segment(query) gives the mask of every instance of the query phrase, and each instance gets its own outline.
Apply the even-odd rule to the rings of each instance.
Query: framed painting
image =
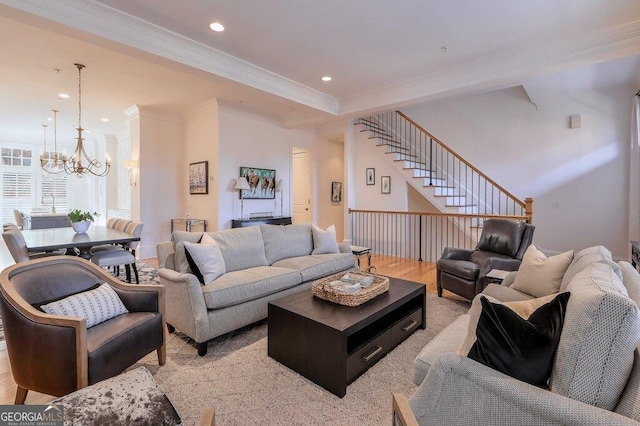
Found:
[[[366,171],[366,184],[369,185],[375,185],[375,168],[367,168]]]
[[[240,167],[240,177],[244,176],[249,184],[249,189],[240,191],[242,199],[275,199],[276,175],[276,171],[272,169],[268,169],[252,167],[244,167]]]
[[[390,194],[390,176],[382,176],[381,179],[381,193],[384,194]]]
[[[342,182],[332,182],[331,191],[331,202],[341,202],[342,200]]]
[[[203,162],[189,163],[189,194],[208,194],[208,161],[201,161]]]

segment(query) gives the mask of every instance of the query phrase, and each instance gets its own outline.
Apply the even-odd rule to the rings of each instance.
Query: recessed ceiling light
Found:
[[[224,27],[221,23],[217,22],[214,22],[210,24],[210,27],[213,31],[220,32],[224,31]]]
[[[47,121],[53,121],[53,120],[50,116],[49,118],[48,116]]]
[[[332,77],[328,76],[325,76],[321,78],[323,82],[324,81],[327,82],[332,80]]]
[[[100,121],[105,122],[109,122],[109,118],[104,117],[100,119],[102,120]]]
[[[60,93],[59,92],[58,97],[61,100],[65,100],[70,98],[70,95],[66,93]]]

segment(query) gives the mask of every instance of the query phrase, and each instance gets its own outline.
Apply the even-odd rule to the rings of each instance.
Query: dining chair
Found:
[[[135,275],[136,281],[139,285],[139,276],[135,262],[135,251],[139,242],[135,241],[124,245],[124,247],[116,247],[112,249],[97,252],[92,254],[91,261],[101,267],[118,267],[121,265],[125,265],[126,280],[129,284],[131,281],[131,267]],[[143,226],[143,222],[125,221],[130,223],[120,229],[136,237],[140,237],[142,232]],[[119,227],[120,222],[117,223]]]
[[[103,244],[101,245],[95,246],[90,249],[90,253],[94,254],[100,252],[120,249],[123,246],[116,244]],[[111,229],[118,229],[117,226],[120,223],[132,222],[131,220],[116,218],[108,218],[106,226]]]
[[[27,248],[26,242],[20,230],[16,229],[12,229],[8,230],[5,230],[2,234],[3,239],[11,255],[16,263],[25,262],[34,259],[44,257],[65,254],[60,251],[30,253]]]
[[[24,217],[24,216],[19,210],[15,209],[12,211],[14,212],[14,216],[16,223],[17,226],[19,230],[25,229],[24,222],[25,222]]]
[[[17,225],[13,223],[6,223],[4,224],[3,225],[3,232],[5,231],[12,230],[19,231],[19,229]]]

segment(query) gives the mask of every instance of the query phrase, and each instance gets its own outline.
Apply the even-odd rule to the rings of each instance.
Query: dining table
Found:
[[[131,242],[140,241],[140,237],[104,226],[92,224],[86,232],[82,233],[76,233],[71,227],[24,230],[22,232],[29,252],[42,252],[66,249],[66,254],[77,255],[87,259],[91,257],[90,249],[94,246],[110,244],[126,244]]]

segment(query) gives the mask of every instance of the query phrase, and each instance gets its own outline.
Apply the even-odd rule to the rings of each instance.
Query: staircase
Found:
[[[514,196],[432,135],[400,111],[377,114],[356,120],[355,124],[360,127],[360,132],[367,132],[369,139],[375,140],[378,148],[388,156],[391,165],[405,175],[407,181],[442,213],[452,216],[452,220],[456,221],[458,216],[468,218],[473,217],[472,221],[465,220],[466,226],[480,227],[485,219],[493,216],[524,219],[530,223],[532,218],[532,198],[523,201]]]

